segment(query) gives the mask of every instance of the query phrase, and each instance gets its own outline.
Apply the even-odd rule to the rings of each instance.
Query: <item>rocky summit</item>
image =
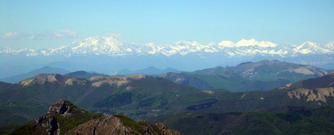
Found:
[[[65,100],[66,99],[62,99],[60,100],[55,104],[49,107],[48,112],[49,113],[65,114],[70,114],[70,112],[72,108],[70,107],[71,103],[70,102]]]

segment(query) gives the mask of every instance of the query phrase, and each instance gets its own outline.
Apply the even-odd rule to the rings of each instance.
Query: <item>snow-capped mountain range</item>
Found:
[[[204,44],[194,41],[181,41],[168,45],[164,45],[152,43],[142,44],[128,43],[120,40],[115,36],[98,36],[96,37],[89,37],[76,41],[71,44],[55,48],[41,49],[33,49],[29,48],[23,49],[0,48],[0,65],[5,65],[0,67],[0,78],[8,77],[27,72],[46,66],[64,69],[70,71],[76,71],[81,70],[90,71],[94,71],[106,74],[116,74],[124,69],[134,70],[143,69],[151,66],[156,67],[161,69],[170,68],[178,69],[180,71],[191,71],[219,66],[232,66],[249,61],[259,61],[264,59],[277,60],[315,66],[328,69],[334,69],[334,41],[328,43],[324,45],[320,45],[312,42],[305,42],[299,45],[282,45],[267,41],[258,41],[254,39],[243,39],[237,42],[227,41],[223,41],[216,43],[210,43]]]
[[[320,45],[316,43],[308,41],[305,42],[300,45],[281,45],[273,43],[269,41],[259,41],[252,39],[247,40],[245,39],[236,42],[228,41],[223,41],[216,43],[201,44],[195,41],[180,41],[170,45],[163,45],[152,43],[142,44],[126,43],[113,36],[101,36],[99,37],[90,37],[71,43],[73,44],[62,46],[57,48],[43,49],[31,49],[27,48],[23,49],[10,49],[6,48],[0,49],[0,54],[31,56],[48,56],[61,55],[65,56],[88,55],[103,55],[114,56],[137,55],[166,55],[164,56],[195,54],[204,54],[216,53],[222,56],[228,57],[232,57],[256,55],[260,55],[283,56],[281,57],[313,54],[334,54],[334,40],[325,45]]]

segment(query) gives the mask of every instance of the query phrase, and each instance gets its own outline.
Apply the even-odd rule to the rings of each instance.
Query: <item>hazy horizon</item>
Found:
[[[109,34],[116,35],[122,41],[127,43],[142,44],[152,43],[166,45],[171,45],[181,41],[194,41],[202,44],[217,43],[224,41],[231,41],[236,42],[242,39],[255,39],[259,41],[268,41],[282,45],[288,45],[293,44],[298,45],[306,41],[310,41],[318,43],[322,45],[334,40],[334,18],[333,16],[334,10],[331,6],[334,2],[330,0],[316,1],[309,0],[283,1],[267,1],[263,0],[249,1],[150,1],[96,1],[92,2],[88,1],[59,1],[55,2],[49,1],[26,1],[10,0],[12,1],[1,0],[0,7],[0,47],[13,48],[56,48],[89,37],[99,37]]]

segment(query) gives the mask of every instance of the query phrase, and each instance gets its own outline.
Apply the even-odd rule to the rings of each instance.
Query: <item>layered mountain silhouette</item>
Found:
[[[18,121],[16,118],[1,124],[17,123],[21,123],[26,120],[30,120],[42,115],[48,108],[52,104],[60,99],[65,98],[83,108],[91,112],[98,112],[108,114],[120,114],[127,115],[138,120],[153,118],[173,113],[184,112],[217,113],[236,112],[247,112],[258,111],[285,106],[304,106],[313,107],[334,106],[333,90],[334,74],[332,73],[321,77],[314,78],[285,85],[269,91],[239,92],[230,92],[223,90],[200,90],[192,87],[176,84],[169,80],[163,78],[140,75],[122,76],[94,76],[86,79],[56,74],[42,74],[15,84],[4,83],[0,83],[0,105],[1,109],[17,118],[25,118]],[[3,119],[7,117],[0,117]]]
[[[333,106],[334,101],[333,94],[333,90],[334,74],[332,73],[318,78],[314,78],[290,84],[268,91],[244,92],[225,92],[222,95],[220,91],[205,91],[208,93],[216,96],[216,97],[206,102],[196,104],[187,108],[189,111],[202,112],[241,112],[258,111],[266,109],[273,108],[281,106],[307,106],[311,107],[328,106]],[[318,84],[317,82],[322,82]]]
[[[219,67],[199,70],[192,72],[173,73],[169,73],[161,75],[161,77],[166,78],[175,82],[181,84],[192,86],[199,89],[225,89],[231,91],[239,91],[262,90],[268,90],[290,83],[305,79],[319,77],[328,74],[328,71],[318,68],[311,66],[297,64],[279,61],[275,60],[271,61],[267,60],[256,62],[248,62],[242,63],[236,66],[230,67]]]
[[[65,74],[69,73],[69,71],[59,68],[58,68],[47,66],[43,67],[42,67],[38,69],[33,70],[29,72],[21,74],[8,77],[0,79],[0,81],[2,81],[10,83],[14,83],[30,78],[40,74]]]
[[[79,71],[75,71],[77,72],[72,72],[64,75],[69,76],[71,76],[79,78],[89,79],[90,77],[97,76],[105,76],[105,74],[97,73],[93,72]]]
[[[193,41],[179,41],[172,45],[144,44],[143,45],[125,44],[116,37],[103,36],[101,37],[91,37],[81,40],[70,45],[63,46],[58,48],[38,49],[27,48],[23,49],[18,49],[0,48],[0,63],[7,66],[0,66],[0,78],[4,78],[10,76],[22,73],[21,71],[28,71],[33,70],[36,65],[57,67],[73,71],[83,70],[88,71],[97,71],[106,74],[114,74],[123,69],[127,69],[136,70],[145,68],[151,66],[162,68],[166,68],[170,67],[184,71],[191,71],[200,69],[213,67],[218,65],[225,66],[231,66],[246,61],[258,61],[264,58],[282,60],[307,65],[311,65],[328,69],[333,69],[334,62],[333,42],[323,45],[307,41],[298,45],[280,45],[266,41],[258,41],[254,39],[243,39],[237,42],[225,41],[218,43],[201,44]]]
[[[96,76],[86,79],[56,74],[42,74],[15,84],[1,83],[0,104],[1,108],[16,115],[23,116],[30,119],[43,114],[47,107],[61,98],[65,98],[85,109],[95,112],[101,112],[111,114],[127,114],[131,116],[135,116],[139,118],[144,117],[150,117],[158,114],[162,114],[182,109],[181,108],[177,101],[187,96],[199,93],[201,92],[196,89],[191,87],[176,84],[166,79],[141,75],[121,76]]]
[[[125,69],[121,70],[118,72],[116,73],[119,75],[127,75],[136,74],[151,75],[158,75],[170,72],[178,73],[179,71],[175,69],[171,68],[161,69],[150,66],[151,67],[149,67],[142,69],[131,71],[133,70]]]

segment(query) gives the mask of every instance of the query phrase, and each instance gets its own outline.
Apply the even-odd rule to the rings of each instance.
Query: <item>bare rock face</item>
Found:
[[[59,125],[57,121],[54,117],[53,117],[49,118],[49,119],[45,126],[47,127],[47,131],[49,135],[53,134],[54,133],[59,129]],[[59,133],[58,131],[57,133]]]
[[[293,91],[290,91],[286,94],[290,97],[288,98],[292,98],[301,99],[303,97],[305,97],[307,102],[312,101],[318,101],[327,102],[327,98],[334,98],[334,88],[332,87],[328,87],[330,88],[325,88],[309,89],[305,89],[301,88]]]
[[[44,131],[39,133],[45,133],[49,135],[55,135],[60,133],[59,130],[59,124],[56,118],[55,117],[46,115],[46,116],[39,117],[39,118],[35,120],[35,125],[36,129],[41,130],[39,131]]]
[[[334,73],[333,73],[317,78],[313,78],[294,83],[290,84],[284,86],[279,88],[281,90],[287,89],[288,90],[287,95],[290,99],[296,99],[300,100],[303,99],[307,101],[307,102],[311,102],[318,101],[326,103],[327,102],[334,98]]]
[[[38,118],[38,119],[35,120],[35,126],[41,131],[45,131],[40,133],[46,133],[49,135],[56,135],[60,133],[60,126],[57,119],[55,118],[54,114],[58,114],[62,116],[67,116],[71,114],[70,112],[71,110],[71,103],[68,101],[64,99],[61,99],[55,104],[49,107],[48,111],[46,115]]]
[[[70,102],[64,99],[59,100],[56,104],[55,104],[49,107],[48,112],[49,113],[65,114],[70,114],[71,108],[69,104]]]
[[[58,121],[56,117],[57,115],[62,117],[66,117],[71,115],[71,111],[76,108],[72,108],[71,106],[74,105],[68,101],[64,99],[61,99],[53,105],[49,107],[47,114],[36,119],[35,122],[36,134],[41,134],[56,135],[60,134],[60,128],[61,126]]]

